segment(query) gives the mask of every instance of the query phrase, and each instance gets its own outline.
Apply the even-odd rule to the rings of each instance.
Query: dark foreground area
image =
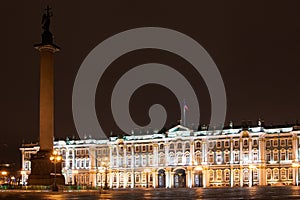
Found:
[[[17,192],[0,191],[0,199],[21,200],[83,200],[106,199],[126,200],[145,199],[155,199],[159,200],[164,199],[186,199],[184,200],[193,199],[262,199],[300,199],[300,187],[293,186],[291,187],[288,186],[284,187],[254,187],[250,188],[246,187],[242,188],[214,188],[202,189],[204,188],[192,189],[183,188],[175,189],[139,189],[113,190],[103,191],[100,195],[100,192],[30,192],[25,192],[21,191]]]

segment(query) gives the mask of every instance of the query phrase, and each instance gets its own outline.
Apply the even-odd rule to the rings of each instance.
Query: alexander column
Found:
[[[43,32],[42,35],[42,42],[33,46],[40,52],[40,107],[39,112],[40,116],[39,127],[39,141],[40,149],[36,155],[32,157],[31,162],[31,173],[29,177],[29,185],[51,185],[54,183],[60,184],[64,184],[64,178],[61,173],[61,163],[53,163],[50,161],[50,157],[53,151],[54,125],[54,53],[59,51],[61,49],[53,43],[53,38],[52,34],[49,29],[50,25],[50,19],[52,16],[51,10],[48,6],[43,14],[42,23]]]

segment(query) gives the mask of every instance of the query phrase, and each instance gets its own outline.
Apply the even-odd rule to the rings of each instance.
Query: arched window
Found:
[[[268,168],[267,171],[267,180],[271,180],[272,176],[272,170]]]
[[[182,143],[178,143],[177,145],[177,149],[182,149]]]
[[[174,148],[174,144],[172,142],[170,145],[170,150],[173,150]]]
[[[190,145],[187,141],[187,143],[185,143],[185,149],[188,150],[190,149]]]

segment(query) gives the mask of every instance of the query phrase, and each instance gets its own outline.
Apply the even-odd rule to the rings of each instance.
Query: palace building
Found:
[[[197,187],[218,187],[222,186],[233,187],[275,185],[298,185],[299,179],[299,144],[300,126],[264,127],[259,122],[257,126],[237,127],[230,126],[221,130],[208,131],[204,125],[200,131],[190,129],[181,125],[176,126],[163,133],[155,131],[151,134],[133,134],[129,136],[117,137],[111,137],[107,140],[97,140],[93,139],[54,141],[54,148],[62,157],[61,165],[66,184],[81,186],[116,188],[124,188],[147,187],[158,188]],[[30,159],[39,149],[38,144],[25,144],[20,149],[22,156],[22,183],[26,186],[28,177],[31,171],[31,164]]]

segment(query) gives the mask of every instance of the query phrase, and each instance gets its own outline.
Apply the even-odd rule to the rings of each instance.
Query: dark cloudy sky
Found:
[[[1,73],[0,86],[1,95],[0,102],[1,117],[0,161],[19,162],[20,156],[18,149],[22,142],[38,141],[39,61],[39,55],[32,45],[40,42],[42,12],[48,3],[53,9],[54,16],[51,23],[51,30],[55,37],[54,42],[63,48],[55,57],[55,135],[58,139],[77,134],[74,126],[72,114],[72,89],[76,74],[83,60],[92,49],[103,40],[122,31],[138,27],[150,26],[170,28],[181,32],[197,40],[209,53],[218,67],[223,78],[227,93],[228,107],[226,121],[232,120],[238,124],[243,120],[256,120],[260,117],[265,119],[266,123],[282,124],[300,119],[300,96],[299,92],[300,58],[300,14],[298,1],[220,1],[166,1],[143,1],[139,0],[127,1],[52,1],[33,0],[21,1],[13,0],[2,2],[0,14]],[[110,96],[114,84],[123,73],[137,65],[149,62],[158,62],[172,66],[191,80],[200,103],[202,122],[207,123],[210,116],[210,101],[206,86],[201,77],[195,77],[192,68],[186,61],[171,53],[155,50],[141,50],[124,55],[116,60],[105,73],[98,86],[96,104],[99,121],[108,134],[111,130],[116,134],[120,131],[113,121],[109,108]],[[134,120],[141,125],[147,124],[147,108],[154,103],[160,103],[165,106],[168,113],[167,127],[179,119],[179,103],[168,89],[155,85],[142,87],[135,93],[130,104],[130,109]]]

